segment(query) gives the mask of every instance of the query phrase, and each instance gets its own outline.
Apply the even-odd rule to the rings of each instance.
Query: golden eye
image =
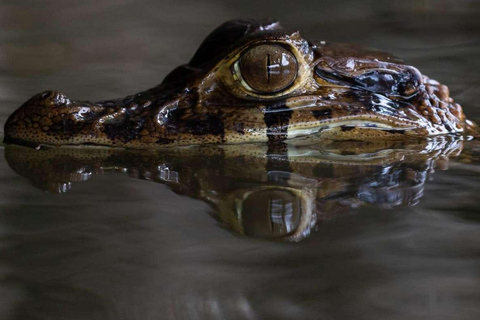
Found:
[[[293,54],[282,46],[271,44],[258,45],[250,49],[243,54],[239,62],[239,66],[242,77],[247,84],[254,90],[263,93],[274,93],[285,89],[291,85],[297,76],[297,62]]]

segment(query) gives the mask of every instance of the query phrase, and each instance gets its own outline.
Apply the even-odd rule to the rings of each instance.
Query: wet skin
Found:
[[[225,23],[215,30],[206,38],[189,63],[177,68],[168,75],[161,84],[151,89],[122,99],[103,101],[95,103],[71,100],[58,91],[47,91],[34,96],[13,113],[5,124],[5,142],[32,145],[90,144],[134,148],[156,148],[170,146],[294,141],[298,138],[312,136],[322,139],[341,140],[398,140],[448,134],[472,134],[477,127],[465,118],[462,108],[451,98],[447,87],[421,74],[416,68],[406,65],[388,53],[340,44],[309,42],[297,32],[287,32],[275,21],[243,21],[236,20]]]

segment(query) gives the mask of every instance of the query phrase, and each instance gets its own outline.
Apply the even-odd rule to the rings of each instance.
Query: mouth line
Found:
[[[392,119],[388,117],[375,116],[374,118],[371,116],[352,116],[350,117],[344,117],[340,119],[319,121],[318,123],[308,124],[290,124],[288,132],[289,138],[293,138],[302,136],[315,134],[327,130],[341,129],[343,131],[347,131],[355,129],[387,131],[385,132],[396,133],[407,134],[415,130],[420,129],[418,125],[409,121],[407,121],[396,119]]]

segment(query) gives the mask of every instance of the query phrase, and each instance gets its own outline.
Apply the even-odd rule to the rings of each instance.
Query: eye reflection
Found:
[[[256,46],[244,53],[239,62],[239,66],[241,74],[247,85],[256,91],[264,93],[274,93],[285,89],[291,85],[297,76],[297,62],[293,54],[286,49],[278,45],[268,44]]]
[[[246,235],[265,238],[273,238],[285,236],[295,231],[299,226],[302,213],[302,203],[300,198],[290,191],[278,189],[258,191],[249,195],[242,203],[242,220],[244,232]]]

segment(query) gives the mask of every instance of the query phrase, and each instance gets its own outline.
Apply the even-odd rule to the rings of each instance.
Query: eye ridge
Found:
[[[241,78],[244,82],[242,83],[246,89],[265,94],[274,94],[286,89],[291,86],[297,77],[298,71],[298,64],[297,60],[292,52],[283,46],[276,44],[260,44],[245,50],[238,62],[238,70]]]

